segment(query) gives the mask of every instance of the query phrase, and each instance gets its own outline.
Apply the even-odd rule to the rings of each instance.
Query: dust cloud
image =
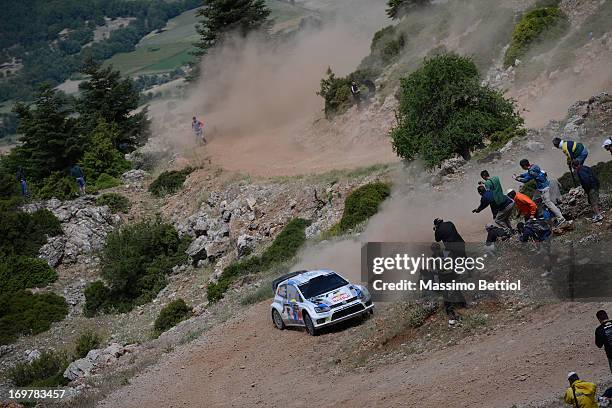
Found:
[[[253,168],[260,164],[286,163],[290,165],[324,153],[329,161],[335,152],[321,152],[316,143],[304,143],[304,134],[313,129],[313,122],[322,118],[323,99],[315,94],[329,66],[341,77],[352,71],[369,51],[369,45],[374,32],[386,23],[385,0],[346,0],[335,2],[333,13],[324,13],[321,27],[311,27],[300,30],[291,38],[278,41],[263,41],[257,34],[247,38],[229,37],[222,46],[212,51],[202,66],[202,80],[188,89],[187,98],[179,103],[172,113],[172,120],[164,116],[156,133],[163,139],[172,140],[186,151],[193,150],[193,136],[190,129],[191,117],[196,116],[205,122],[205,131],[210,143],[196,153],[206,155],[226,169],[240,171]]]
[[[431,186],[431,177],[419,163],[413,163],[407,167],[397,169],[393,179],[393,191],[390,199],[384,202],[376,215],[369,220],[364,231],[358,237],[320,243],[307,248],[298,255],[299,261],[291,270],[310,269],[333,269],[354,282],[361,282],[361,247],[368,242],[430,243],[434,241],[433,220],[439,218],[453,222],[466,242],[484,242],[486,237],[485,226],[493,222],[488,208],[477,215],[470,212],[479,205],[480,197],[476,191],[477,183],[481,180],[479,171],[487,169],[491,175],[498,176],[505,191],[512,189],[518,190],[522,184],[513,179],[513,174],[523,172],[518,163],[521,159],[526,158],[540,166],[548,173],[550,178],[558,178],[567,171],[564,153],[552,146],[552,135],[549,140],[545,133],[540,141],[546,147],[537,153],[525,151],[524,155],[514,157],[511,164],[500,161],[495,164],[468,163],[463,169],[465,174],[461,181],[454,181],[439,190]],[[592,164],[609,159],[609,153],[599,147],[599,139],[593,139],[593,143],[586,143],[589,150],[588,163]]]

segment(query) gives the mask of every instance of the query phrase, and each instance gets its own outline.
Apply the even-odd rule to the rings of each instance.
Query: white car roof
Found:
[[[316,277],[326,275],[337,272],[330,270],[321,269],[317,270],[307,271],[300,274],[292,277],[280,283],[281,284],[286,283],[299,285],[304,283]]]

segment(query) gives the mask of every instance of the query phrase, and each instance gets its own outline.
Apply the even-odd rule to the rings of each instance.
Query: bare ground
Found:
[[[592,311],[601,306],[594,304],[562,304],[545,306],[525,320],[496,328],[494,337],[489,333],[468,338],[462,345],[450,347],[436,352],[408,357],[402,362],[388,366],[382,365],[371,370],[338,372],[327,368],[331,353],[347,336],[343,330],[312,338],[300,331],[274,329],[268,317],[268,303],[264,302],[254,306],[241,315],[213,329],[194,343],[160,363],[100,403],[100,407],[130,407],[155,406],[173,407],[320,406],[364,406],[457,407],[472,406],[505,407],[556,398],[565,387],[565,376],[568,370],[578,370],[583,377],[592,380],[605,379],[610,376],[602,351],[593,346],[593,338],[584,335],[594,330]]]

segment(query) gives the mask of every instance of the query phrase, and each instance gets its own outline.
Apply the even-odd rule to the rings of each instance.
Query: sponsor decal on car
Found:
[[[343,292],[332,296],[332,298],[331,299],[333,303],[337,303],[341,302],[350,298],[350,295],[344,292]]]

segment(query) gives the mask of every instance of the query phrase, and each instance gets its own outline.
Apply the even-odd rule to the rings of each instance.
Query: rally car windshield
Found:
[[[334,273],[331,274],[318,276],[300,285],[299,288],[305,298],[309,299],[334,290],[344,286],[348,284],[348,282],[340,276]]]

